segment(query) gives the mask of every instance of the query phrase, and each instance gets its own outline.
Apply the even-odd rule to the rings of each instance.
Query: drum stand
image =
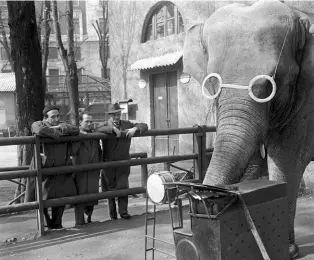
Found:
[[[156,238],[156,207],[157,207],[155,203],[153,203],[153,211],[150,215],[148,212],[148,205],[149,197],[146,193],[146,203],[145,226],[145,260],[147,260],[149,250],[152,251],[151,257],[152,256],[151,260],[155,260],[155,251],[162,253],[176,259],[176,256],[164,251],[157,248],[155,242],[156,241],[172,246],[175,250],[175,244]],[[173,238],[174,240],[174,235],[173,231],[176,229],[179,229],[183,227],[182,201],[182,199],[177,197],[175,202],[168,201],[170,217],[172,228]],[[149,235],[148,229],[149,221],[152,221],[152,235]],[[170,192],[168,191],[171,189],[177,189],[176,187],[172,188],[165,188],[169,199]],[[152,239],[152,246],[148,248],[148,241]],[[177,226],[175,223],[177,218]],[[176,212],[177,214],[173,213]]]

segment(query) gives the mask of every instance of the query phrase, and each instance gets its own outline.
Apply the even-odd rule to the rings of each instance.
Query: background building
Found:
[[[86,107],[92,104],[89,108],[96,119],[104,119],[106,105],[111,102],[110,71],[107,71],[108,78],[104,80],[103,75],[102,67],[99,56],[99,41],[95,30],[92,24],[98,20],[101,25],[103,17],[101,1],[93,1],[77,0],[73,2],[73,16],[75,49],[75,58],[77,62],[79,85],[80,107]],[[49,42],[49,54],[46,74],[47,78],[47,82],[46,105],[50,104],[55,105],[60,107],[62,116],[66,119],[69,101],[68,96],[68,89],[65,83],[65,74],[63,64],[57,49],[56,36],[52,21],[50,24],[51,30]],[[62,40],[67,49],[67,30],[65,14],[66,6],[66,1],[57,1]],[[6,52],[2,45],[0,47],[0,65],[1,73],[11,72],[10,66]],[[0,1],[1,14],[8,41],[9,39],[8,14],[6,1]],[[39,15],[42,9],[42,1],[35,1],[37,15]],[[14,78],[14,74],[10,76]]]
[[[10,128],[15,126],[15,78],[13,73],[0,73],[0,83],[1,81],[0,88],[0,129],[5,129]]]
[[[233,2],[251,4],[256,1],[135,1],[130,4],[125,2],[109,1],[109,7],[110,21],[109,25],[110,37],[110,50],[111,82],[116,87],[112,89],[112,99],[133,98],[133,104],[129,112],[129,118],[138,121],[147,122],[151,128],[166,128],[189,127],[198,124],[215,125],[215,119],[211,102],[202,97],[200,85],[192,78],[188,83],[183,84],[183,74],[182,55],[185,33],[194,21],[204,21],[220,7]],[[192,149],[192,138],[180,134],[180,136],[168,136],[136,140],[136,147],[141,150],[151,151],[156,155],[162,155],[184,153]],[[288,4],[307,14],[314,20],[314,3],[307,1],[289,1]],[[125,56],[128,70],[124,76],[122,66],[116,66],[116,60],[122,62]],[[128,42],[127,46],[119,47],[118,42]],[[209,147],[212,137],[209,133]],[[130,50],[128,54],[125,50],[128,46]],[[127,18],[127,22],[123,20]]]

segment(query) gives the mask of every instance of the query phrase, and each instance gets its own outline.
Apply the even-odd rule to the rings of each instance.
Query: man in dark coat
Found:
[[[118,103],[113,104],[109,104],[107,113],[109,114],[109,120],[100,125],[96,131],[109,134],[114,134],[116,138],[103,139],[103,147],[104,161],[110,161],[127,160],[131,158],[129,152],[131,143],[131,139],[136,131],[145,132],[148,128],[147,124],[143,123],[133,123],[127,120],[121,120],[121,109]],[[104,169],[102,178],[104,179],[107,187],[103,187],[103,190],[112,190],[125,189],[129,188],[129,183],[128,178],[130,174],[130,166],[125,167],[109,168]],[[128,213],[128,196],[123,197],[118,197],[118,205],[121,218],[128,219],[131,217]],[[108,198],[109,213],[112,220],[117,219],[117,214],[116,209],[115,198]]]
[[[45,107],[43,111],[44,117],[43,121],[37,121],[32,124],[32,133],[43,137],[56,139],[61,136],[72,135],[79,135],[79,127],[60,121],[59,108],[51,106],[49,107]],[[43,198],[44,200],[77,195],[75,185],[71,174],[64,174],[60,175],[53,175],[47,176],[42,178],[43,192]],[[65,166],[71,164],[71,159],[72,147],[71,143],[57,143],[53,144],[42,144],[42,168]],[[44,209],[44,215],[49,229],[58,229],[62,228],[62,218],[64,210],[64,206],[52,207],[52,214],[51,219],[47,208]]]
[[[73,158],[73,164],[76,165],[93,163],[97,163],[101,162],[102,151],[100,147],[99,140],[84,140],[74,145]],[[74,173],[74,179],[76,186],[78,194],[79,195],[95,193],[99,193],[99,178],[100,170],[88,170],[90,171],[78,172]],[[84,211],[87,218],[87,223],[91,223],[91,217],[93,212],[94,206],[98,204],[98,201],[92,201],[84,203],[75,205],[75,225],[77,226],[85,224]],[[93,126],[92,115],[87,112],[83,112],[80,119],[80,128],[81,134],[88,134],[93,132]]]

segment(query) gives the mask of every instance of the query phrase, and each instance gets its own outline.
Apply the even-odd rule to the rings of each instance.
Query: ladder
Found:
[[[152,252],[151,257],[152,255],[151,260],[155,260],[155,251],[156,251],[169,256],[175,259],[176,259],[176,256],[164,251],[157,248],[156,247],[155,241],[156,241],[175,247],[174,243],[172,243],[156,238],[156,204],[153,203],[153,212],[151,213],[148,212],[148,205],[149,197],[147,193],[146,195],[146,203],[145,226],[145,260],[148,260],[148,252]],[[182,228],[183,224],[182,207],[182,199],[178,199],[173,203],[173,207],[171,206],[171,202],[168,202],[172,231],[176,230],[174,229]],[[174,209],[178,209],[177,210],[178,225],[176,226],[174,223],[174,215],[173,213]],[[149,234],[148,229],[149,222],[152,222],[152,228],[151,235]],[[148,241],[152,239],[152,246],[148,248]],[[169,197],[169,189],[167,189],[168,195]],[[174,240],[174,236],[173,234],[173,238]]]

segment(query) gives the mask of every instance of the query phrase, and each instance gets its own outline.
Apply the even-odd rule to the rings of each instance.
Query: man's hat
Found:
[[[55,106],[48,106],[46,107],[45,107],[43,111],[43,115],[47,114],[49,111],[54,110],[58,110],[59,112],[59,108]]]
[[[106,112],[108,114],[119,112],[123,110],[118,103],[113,103],[115,104],[109,104]]]

